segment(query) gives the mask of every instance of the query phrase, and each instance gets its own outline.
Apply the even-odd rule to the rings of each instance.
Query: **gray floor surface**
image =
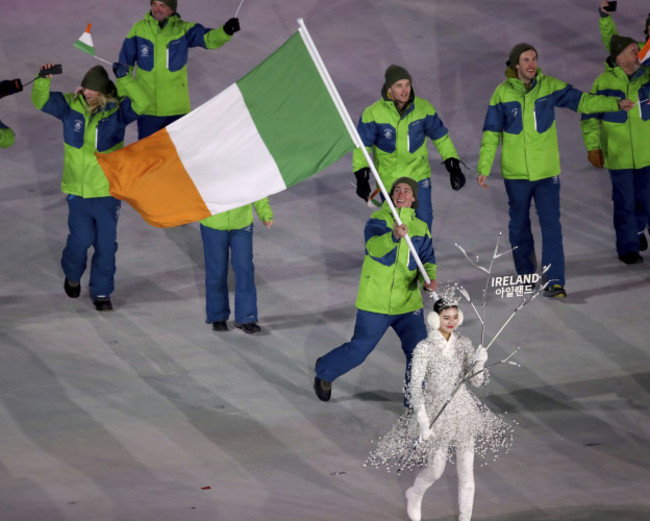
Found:
[[[255,256],[261,335],[251,337],[237,330],[216,334],[204,321],[203,258],[199,230],[195,224],[164,230],[150,227],[125,203],[121,216],[114,313],[96,313],[88,297],[86,276],[82,298],[73,301],[64,296],[59,262],[66,235],[67,207],[59,188],[63,155],[60,122],[32,108],[27,91],[0,101],[0,118],[17,132],[15,147],[1,151],[0,205],[0,518],[4,521],[258,520],[405,520],[403,494],[412,479],[363,467],[372,440],[386,431],[401,411],[403,356],[391,331],[363,365],[335,382],[331,403],[318,402],[311,389],[314,359],[351,337],[356,291],[363,253],[362,230],[370,210],[353,194],[350,155],[308,181],[271,199],[276,216],[272,229],[255,228]],[[650,519],[650,348],[648,344],[649,266],[623,266],[615,256],[609,177],[588,165],[575,113],[557,110],[563,171],[562,206],[569,296],[564,302],[537,298],[513,320],[490,352],[493,360],[520,346],[519,367],[500,367],[480,395],[490,406],[518,423],[513,450],[493,464],[476,468],[475,519],[484,521],[641,520]],[[240,13],[242,30],[220,51],[191,50],[189,68],[193,106],[198,106],[249,71],[295,31],[297,17],[303,17],[354,120],[378,96],[386,65],[399,62],[412,72],[416,92],[436,105],[463,159],[475,170],[486,106],[501,78],[510,46],[525,40],[537,46],[542,70],[586,90],[601,71],[604,54],[598,30],[597,0],[500,1],[362,0],[247,0]],[[1,77],[30,79],[44,62],[62,62],[65,74],[54,79],[52,88],[73,91],[87,69],[99,62],[71,46],[90,21],[97,54],[113,62],[128,28],[147,11],[147,1],[91,3],[74,0],[23,0],[2,7]],[[485,279],[453,246],[457,242],[487,263],[499,233],[507,228],[506,196],[496,167],[485,191],[472,178],[461,192],[453,192],[435,149],[431,149],[434,191],[434,234],[440,281],[460,281],[477,298]],[[450,468],[424,499],[423,519],[450,521],[457,515],[455,471]],[[179,1],[183,18],[214,27],[232,16],[239,2]],[[640,39],[648,3],[631,0],[619,3],[618,23],[621,32]],[[492,336],[519,301],[489,294],[487,332]],[[480,322],[466,310],[464,333],[478,340]],[[495,274],[514,273],[508,254],[496,262]]]

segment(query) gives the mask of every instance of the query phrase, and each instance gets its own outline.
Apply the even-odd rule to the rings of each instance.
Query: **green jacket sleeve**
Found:
[[[596,150],[601,149],[600,140],[600,123],[598,118],[594,117],[584,117],[583,115],[581,122],[581,130],[584,143],[587,151]],[[597,92],[598,88],[598,80],[596,80],[592,86],[591,93]]]
[[[15,141],[15,135],[13,131],[8,127],[1,122],[0,123],[0,148],[9,148]]]
[[[141,85],[141,82],[138,82],[133,75],[127,74],[126,76],[116,79],[116,85],[119,96],[126,96],[130,98],[133,110],[138,114],[142,114],[146,112],[147,106],[149,103],[149,99]]]
[[[502,133],[488,130],[485,130],[482,137],[478,162],[477,171],[479,175],[489,176],[496,154],[497,150],[502,138]]]
[[[270,206],[268,197],[266,197],[254,203],[253,204],[259,219],[263,222],[267,222],[273,220],[274,214]]]
[[[366,244],[366,248],[369,254],[373,257],[381,258],[390,252],[398,246],[399,242],[394,241],[392,231],[387,231],[389,232],[379,235],[374,235],[367,240]]]
[[[598,118],[589,118],[581,120],[581,127],[582,135],[586,150],[588,151],[601,149],[600,140],[600,126]]]
[[[361,149],[356,147],[353,152],[353,173],[363,168],[369,167],[369,166]],[[371,157],[372,152],[371,147],[365,147]]]
[[[32,102],[37,109],[41,110],[48,100],[50,96],[50,78],[37,78],[33,84],[32,92],[31,96]]]
[[[612,16],[607,16],[599,18],[599,24],[601,35],[602,40],[606,50],[609,54],[610,50],[609,45],[611,38],[614,34],[618,34],[615,23]]]
[[[453,143],[448,132],[446,135],[438,139],[433,141],[433,142],[441,156],[443,161],[444,161],[450,158],[458,158],[459,156]]]
[[[584,114],[589,114],[601,112],[616,112],[620,110],[619,103],[620,99],[615,97],[598,95],[589,93],[583,93],[580,100],[577,110],[577,112]]]
[[[485,119],[482,138],[480,148],[477,170],[478,175],[489,176],[496,154],[498,148],[502,140],[502,136],[501,125],[488,124],[489,120],[494,117],[494,113],[499,113],[497,109],[500,105],[499,87],[498,86],[491,97]]]
[[[221,27],[207,32],[204,37],[204,41],[207,49],[215,49],[220,47],[226,43],[233,37],[225,33],[223,27]]]

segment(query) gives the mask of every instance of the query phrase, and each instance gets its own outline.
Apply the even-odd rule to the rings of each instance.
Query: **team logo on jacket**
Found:
[[[517,118],[519,114],[519,109],[520,108],[516,107],[512,109],[512,116],[513,118]]]
[[[140,56],[144,57],[148,57],[150,54],[150,50],[149,45],[145,44],[142,44],[140,48]]]
[[[393,135],[393,134],[392,130],[387,128],[387,129],[384,130],[384,138],[388,140],[392,139]]]
[[[74,132],[81,132],[83,129],[83,121],[82,121],[78,119],[76,120],[75,121],[73,127]]]

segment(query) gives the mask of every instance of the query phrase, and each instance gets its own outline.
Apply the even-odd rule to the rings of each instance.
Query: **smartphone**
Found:
[[[608,3],[608,5],[603,8],[604,10],[608,12],[612,12],[616,11],[617,7],[617,1],[613,0],[615,1],[610,0]]]

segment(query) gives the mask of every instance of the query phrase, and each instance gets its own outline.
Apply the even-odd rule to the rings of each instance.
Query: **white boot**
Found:
[[[472,516],[473,505],[475,489],[475,484],[473,472],[473,465],[474,455],[473,451],[464,451],[457,454],[458,493],[459,515],[458,521],[470,521]]]
[[[410,521],[421,521],[421,506],[424,493],[426,489],[422,490],[419,492],[416,490],[415,485],[406,490],[405,495],[407,502],[406,510]]]
[[[417,476],[412,487],[406,490],[405,494],[407,501],[407,515],[411,521],[421,521],[421,508],[423,496],[428,488],[432,486],[435,481],[439,479],[444,471],[446,463],[446,454],[441,452],[437,452],[430,455],[428,465],[421,470]]]

